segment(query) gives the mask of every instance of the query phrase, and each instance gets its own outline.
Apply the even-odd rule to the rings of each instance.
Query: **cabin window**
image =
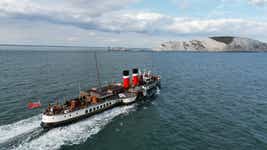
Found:
[[[63,116],[66,117],[66,115]]]
[[[71,117],[71,113],[69,116]]]
[[[99,106],[97,106],[97,109],[99,109]]]
[[[86,115],[88,112],[88,110],[85,110]]]
[[[92,110],[93,109],[88,110],[91,112]]]
[[[93,108],[94,112],[96,108]]]
[[[78,114],[78,112],[75,113]]]
[[[102,108],[102,105],[99,107]]]

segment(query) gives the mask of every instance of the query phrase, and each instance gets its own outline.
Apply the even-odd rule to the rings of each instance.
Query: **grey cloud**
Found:
[[[209,19],[203,20],[192,18],[185,18],[168,16],[160,13],[137,11],[131,11],[122,9],[127,4],[135,2],[137,0],[128,0],[124,1],[116,0],[111,0],[107,1],[101,0],[90,0],[90,2],[85,0],[60,0],[52,4],[50,3],[37,3],[37,1],[29,0],[2,0],[0,3],[0,8],[1,16],[5,18],[14,18],[19,20],[36,21],[40,21],[63,25],[72,26],[82,29],[91,30],[91,29],[100,31],[122,33],[120,32],[128,33],[130,32],[146,34],[161,34],[184,35],[190,35],[195,34],[200,35],[223,34],[260,34],[263,32],[267,32],[267,22],[231,18],[233,19]]]
[[[254,5],[261,6],[263,6],[266,2],[267,4],[267,0],[248,0],[249,2],[250,3]]]

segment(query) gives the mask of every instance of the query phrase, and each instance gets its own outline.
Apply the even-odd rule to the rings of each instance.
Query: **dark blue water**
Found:
[[[103,84],[114,81],[120,81],[122,69],[130,69],[134,67],[145,68],[162,75],[162,88],[159,95],[151,101],[113,109],[69,126],[57,128],[49,131],[43,131],[39,126],[42,109],[28,110],[26,106],[30,100],[41,100],[42,104],[46,105],[56,99],[62,101],[66,98],[77,96],[79,92],[79,83],[82,90],[96,85],[96,77],[93,53],[86,51],[0,51],[0,149],[88,149],[105,150],[130,149],[134,150],[139,149],[149,150],[160,149],[203,150],[212,149],[230,150],[228,149],[245,150],[257,149],[262,150],[267,150],[267,53],[179,53],[163,52],[159,53],[143,52],[99,52],[97,56],[100,64],[101,80]]]

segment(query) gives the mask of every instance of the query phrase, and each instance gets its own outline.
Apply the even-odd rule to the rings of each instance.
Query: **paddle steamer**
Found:
[[[44,128],[51,128],[68,124],[78,121],[93,115],[104,111],[112,108],[130,104],[138,101],[143,100],[147,97],[150,97],[156,94],[160,87],[160,76],[152,74],[151,72],[146,72],[142,73],[136,68],[132,70],[132,81],[130,81],[130,70],[123,70],[123,79],[122,83],[114,83],[103,86],[95,87],[85,91],[81,91],[78,97],[71,99],[67,101],[63,104],[54,104],[47,107],[42,115],[42,119],[41,126]]]

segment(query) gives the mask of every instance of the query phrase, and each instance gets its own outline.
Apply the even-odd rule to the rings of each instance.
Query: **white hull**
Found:
[[[63,114],[53,115],[47,115],[43,114],[42,117],[42,126],[46,127],[53,126],[58,126],[58,125],[73,121],[74,120],[78,118],[83,117],[89,116],[98,112],[100,112],[106,109],[113,107],[118,104],[121,103],[121,99],[116,99],[118,100],[112,100],[104,102],[99,104],[93,105],[91,105],[86,108],[81,109],[71,112],[67,112]]]

